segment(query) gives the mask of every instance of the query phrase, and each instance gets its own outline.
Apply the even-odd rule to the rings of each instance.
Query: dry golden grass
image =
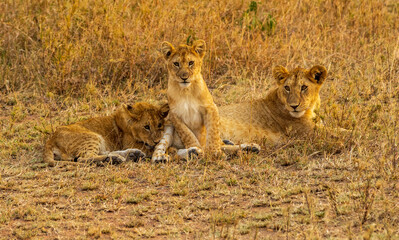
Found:
[[[77,1],[23,0],[5,0],[0,2],[0,172],[0,237],[6,239],[54,239],[98,238],[221,239],[399,239],[399,159],[398,138],[399,126],[399,3],[395,0],[266,1],[256,5],[247,0],[197,1],[170,1],[84,0]],[[343,147],[322,134],[317,139],[293,142],[278,147],[264,146],[260,156],[242,156],[226,161],[206,159],[200,161],[178,162],[156,165],[144,162],[105,167],[66,167],[44,168],[41,156],[43,140],[58,126],[96,115],[111,113],[120,103],[143,100],[152,102],[165,99],[166,73],[158,51],[160,42],[166,40],[175,44],[196,38],[204,39],[209,49],[205,58],[203,73],[217,104],[222,105],[262,97],[272,83],[271,68],[279,63],[290,68],[298,66],[309,67],[315,64],[325,65],[330,74],[321,94],[322,106],[320,114],[327,125],[353,129],[354,136]]]

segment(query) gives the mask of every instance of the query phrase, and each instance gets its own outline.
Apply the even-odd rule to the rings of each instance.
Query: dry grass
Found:
[[[399,4],[394,0],[266,1],[256,6],[248,0],[196,1],[171,1],[82,0],[78,1],[22,0],[6,0],[0,2],[0,160],[0,237],[6,239],[80,238],[241,239],[399,239],[398,133],[399,99]],[[219,106],[263,96],[272,83],[271,68],[279,63],[290,68],[298,66],[309,67],[315,64],[326,65],[330,74],[322,92],[322,117],[327,125],[353,129],[357,137],[350,139],[352,144],[338,146],[322,135],[317,139],[274,147],[266,146],[259,156],[242,156],[228,161],[210,160],[178,162],[156,165],[144,162],[105,167],[66,167],[44,168],[41,159],[42,141],[59,125],[97,115],[110,113],[122,102],[144,100],[152,102],[165,99],[165,70],[158,51],[159,43],[165,40],[178,44],[196,38],[206,39],[208,49],[202,72]]]

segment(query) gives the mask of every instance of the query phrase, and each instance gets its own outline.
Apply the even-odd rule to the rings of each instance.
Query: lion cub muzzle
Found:
[[[184,72],[180,74],[179,75],[180,79],[184,81],[182,82],[189,82],[187,81],[189,78],[189,73],[188,72]]]
[[[288,99],[287,105],[286,107],[292,117],[299,118],[303,116],[306,111],[306,106],[302,103],[299,100],[299,96],[298,98],[290,99]]]
[[[177,72],[176,76],[178,77],[179,85],[184,88],[188,87],[191,83],[191,78],[190,78],[192,74],[186,69],[182,68],[181,70]]]

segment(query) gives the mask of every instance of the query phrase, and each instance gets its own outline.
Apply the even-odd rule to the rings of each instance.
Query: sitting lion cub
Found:
[[[249,148],[247,150],[258,152],[260,147],[255,144],[239,146],[237,145],[224,145],[220,137],[219,126],[220,128],[218,110],[203,78],[201,72],[202,61],[206,50],[205,43],[202,39],[193,42],[192,46],[182,44],[175,48],[170,42],[163,42],[161,50],[166,61],[169,76],[167,93],[170,110],[168,118],[171,124],[165,128],[165,133],[164,137],[154,152],[153,161],[164,161],[169,158],[165,153],[166,149],[171,145],[179,149],[178,154],[180,157],[185,158],[192,154],[197,155],[202,155],[204,147],[206,152],[214,156],[222,155],[222,150],[225,152],[237,151],[241,148]]]
[[[301,136],[311,134],[317,125],[315,122],[315,111],[320,107],[320,102],[319,91],[325,80],[327,75],[327,71],[325,67],[316,65],[309,69],[297,68],[290,71],[281,66],[276,66],[273,70],[273,75],[276,82],[276,86],[270,90],[264,98],[250,102],[221,107],[220,109],[221,121],[221,136],[235,141],[242,140],[255,140],[266,139],[272,143],[279,143],[285,138],[291,136]]]
[[[169,108],[167,104],[159,107],[146,103],[137,103],[132,106],[124,104],[120,107],[110,116],[97,117],[66,126],[60,126],[48,140],[45,146],[44,153],[44,160],[50,167],[55,165],[54,159],[66,161],[75,161],[81,163],[94,163],[101,165],[106,162],[117,164],[129,160],[136,160],[141,157],[145,157],[145,154],[152,154],[152,150],[161,138],[164,126],[164,118],[168,115]]]

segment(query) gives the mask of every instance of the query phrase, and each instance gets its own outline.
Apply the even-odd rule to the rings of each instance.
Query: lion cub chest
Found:
[[[176,102],[174,107],[172,108],[172,112],[178,116],[191,130],[195,130],[202,127],[203,125],[203,119],[201,111],[202,107],[202,106],[198,100],[196,99],[191,98],[187,97],[188,98],[182,98],[177,101]]]

